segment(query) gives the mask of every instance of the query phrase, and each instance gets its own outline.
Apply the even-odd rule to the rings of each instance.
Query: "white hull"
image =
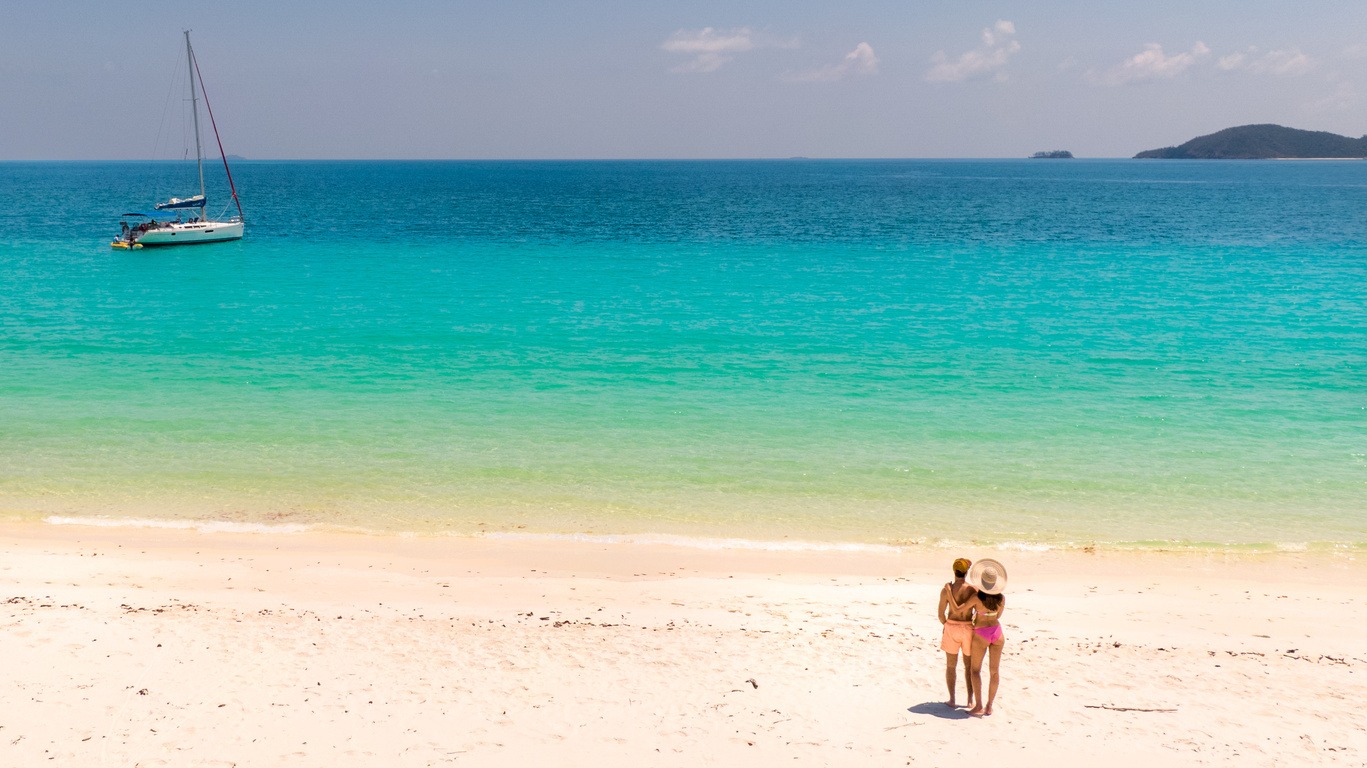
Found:
[[[240,239],[243,235],[244,227],[242,221],[219,222],[207,221],[190,223],[167,223],[145,232],[136,237],[136,243],[145,246],[180,245],[206,243]]]

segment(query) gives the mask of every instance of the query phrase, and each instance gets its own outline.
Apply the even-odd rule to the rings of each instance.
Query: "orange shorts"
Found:
[[[967,656],[971,656],[973,632],[973,626],[971,622],[965,621],[948,620],[944,625],[941,644],[941,649],[947,653],[961,653]]]

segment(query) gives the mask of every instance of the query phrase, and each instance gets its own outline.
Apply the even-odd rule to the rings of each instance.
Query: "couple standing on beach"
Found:
[[[999,622],[1005,607],[1004,589],[1006,584],[1006,570],[995,560],[983,559],[975,565],[963,557],[953,562],[954,580],[943,587],[940,595],[938,615],[943,627],[941,646],[946,655],[946,681],[949,693],[948,707],[956,707],[956,682],[958,659],[962,655],[968,694],[969,715],[977,717],[991,714],[998,687],[1000,658],[1004,643],[1004,634]],[[985,657],[989,659],[990,685],[985,703],[982,694],[981,669]]]

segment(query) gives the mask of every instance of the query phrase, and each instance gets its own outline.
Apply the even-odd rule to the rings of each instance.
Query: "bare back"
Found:
[[[976,590],[961,579],[951,583],[947,583],[942,590],[942,602],[945,606],[944,616],[951,621],[970,621],[972,617],[972,607],[964,604],[976,596]]]

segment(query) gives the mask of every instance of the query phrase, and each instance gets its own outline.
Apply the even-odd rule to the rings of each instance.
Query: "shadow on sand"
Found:
[[[957,707],[953,709],[948,707],[941,701],[926,702],[909,707],[907,711],[913,714],[922,715],[929,715],[943,719],[958,720],[965,720],[970,718],[965,708]]]

